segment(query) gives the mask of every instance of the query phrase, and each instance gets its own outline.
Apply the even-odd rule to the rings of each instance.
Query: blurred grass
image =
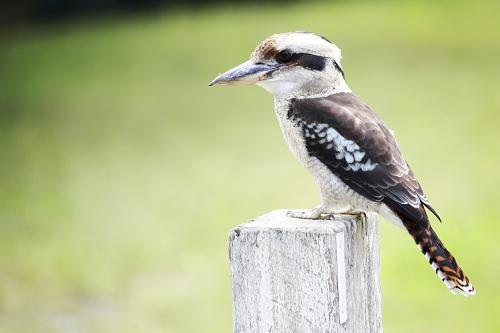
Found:
[[[207,84],[216,74],[244,60],[259,41],[275,32],[304,29],[326,35],[343,49],[345,71],[352,89],[373,106],[396,131],[402,149],[445,222],[436,227],[477,287],[478,295],[470,300],[451,296],[431,271],[407,235],[383,222],[382,239],[384,327],[386,332],[467,332],[499,332],[500,318],[495,314],[500,303],[500,250],[496,244],[500,228],[498,218],[500,136],[497,129],[500,106],[500,22],[497,18],[499,3],[342,2],[273,7],[244,7],[158,13],[149,17],[121,18],[30,28],[2,36],[0,56],[0,250],[0,332],[228,332],[232,329],[227,257],[227,231],[236,224],[274,208],[314,206],[319,199],[309,177],[288,153],[273,115],[272,97],[259,88],[207,88]]]

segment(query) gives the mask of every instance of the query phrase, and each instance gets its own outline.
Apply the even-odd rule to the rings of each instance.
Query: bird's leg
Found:
[[[361,216],[362,221],[367,221],[367,216],[366,212],[359,210],[351,209],[353,208],[349,207],[336,211],[335,214],[340,215],[345,215],[355,217],[353,218],[347,219],[344,221],[350,222],[350,228],[352,228],[352,230],[356,230],[357,223],[359,215],[360,216]]]
[[[321,183],[317,183],[320,195],[321,200],[320,201],[320,205],[314,208],[305,210],[291,210],[287,212],[287,216],[289,217],[301,219],[320,219],[322,214],[327,214],[331,215],[332,220],[334,218],[332,213],[329,209],[330,195],[330,187],[325,186]]]
[[[365,221],[367,220],[367,216],[366,212],[359,210],[347,210],[345,211],[337,213],[339,214],[346,215],[357,216],[361,216]]]
[[[319,219],[323,213],[327,213],[328,212],[326,208],[322,205],[319,206],[312,209],[303,210],[295,211],[291,210],[287,212],[287,216],[289,217],[301,219]]]
[[[367,218],[366,212],[359,210],[354,210],[350,207],[336,208],[329,208],[325,205],[321,204],[320,206],[310,209],[302,210],[291,210],[287,212],[287,216],[289,217],[301,219],[318,219],[322,218],[322,215],[329,215],[324,218],[335,219],[335,215],[340,215],[361,216],[365,221]]]

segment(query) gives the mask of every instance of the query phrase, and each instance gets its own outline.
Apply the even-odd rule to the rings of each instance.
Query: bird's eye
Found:
[[[287,50],[284,50],[280,52],[275,56],[275,60],[279,63],[286,63],[291,61],[293,56],[293,54],[291,51]]]

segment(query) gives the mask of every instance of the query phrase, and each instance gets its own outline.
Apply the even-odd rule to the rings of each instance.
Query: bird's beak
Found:
[[[249,85],[257,82],[262,80],[266,78],[268,74],[277,69],[278,65],[270,65],[258,63],[254,63],[251,59],[237,66],[218,76],[211,82],[210,82],[209,86],[216,85]]]

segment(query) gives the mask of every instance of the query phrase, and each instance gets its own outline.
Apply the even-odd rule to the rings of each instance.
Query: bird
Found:
[[[217,76],[209,85],[248,85],[255,84],[262,87],[273,95],[275,113],[284,138],[292,153],[313,177],[319,191],[321,202],[318,207],[299,211],[293,210],[288,212],[288,217],[305,219],[319,219],[326,214],[356,214],[370,212],[378,213],[409,233],[437,275],[452,293],[470,296],[475,294],[475,289],[455,259],[440,240],[430,223],[428,212],[441,219],[425,195],[414,173],[405,159],[396,141],[394,133],[374,111],[348,87],[341,61],[341,49],[325,37],[311,32],[297,31],[274,34],[258,44],[247,61]]]

